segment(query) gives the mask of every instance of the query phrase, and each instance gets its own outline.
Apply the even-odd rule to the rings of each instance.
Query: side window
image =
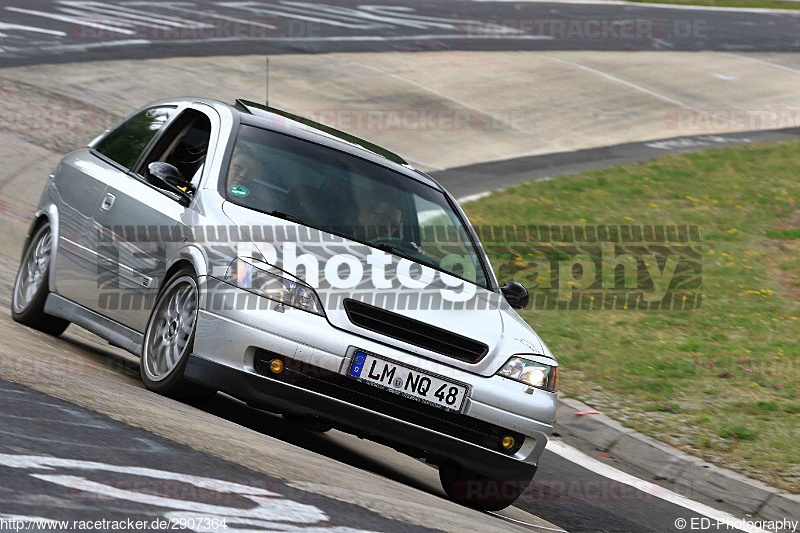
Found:
[[[146,175],[145,170],[151,162],[166,162],[176,167],[184,178],[194,182],[204,165],[210,141],[211,124],[209,118],[204,114],[196,110],[188,109],[181,114],[170,126],[143,162],[139,174]]]
[[[165,123],[173,109],[168,107],[157,107],[148,109],[132,117],[110,133],[95,146],[96,151],[128,169],[132,167],[150,142]]]

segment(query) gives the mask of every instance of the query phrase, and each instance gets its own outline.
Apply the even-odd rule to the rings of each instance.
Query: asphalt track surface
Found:
[[[0,3],[0,66],[93,60],[202,55],[309,53],[341,51],[506,50],[664,50],[797,51],[800,47],[800,18],[795,15],[588,4],[433,2],[369,2],[380,7],[366,12],[359,2],[301,4],[276,0],[267,12],[249,2],[78,2],[38,0],[11,0]],[[232,463],[185,447],[54,398],[0,380],[0,455],[0,515],[79,520],[179,516],[185,509],[112,491],[144,492],[166,488],[179,491],[183,501],[234,508],[233,515],[253,508],[252,496],[199,489],[185,478],[175,481],[175,474],[195,475],[269,491],[288,508],[294,503],[309,506],[303,526],[315,525],[325,529],[340,526],[387,531],[423,529],[387,519],[360,507],[301,491]],[[546,450],[535,480],[516,506],[572,532],[595,531],[622,532],[674,531],[675,520],[701,517],[696,513],[604,477]],[[793,130],[667,140],[532,157],[445,170],[435,176],[461,198],[491,189],[582,170],[714,146],[793,138],[799,134]],[[338,461],[423,489],[414,478],[355,449],[336,445],[329,435],[312,434],[220,394],[199,409]],[[651,31],[630,39],[610,30],[599,37],[561,37],[560,22],[583,21],[583,31],[594,28],[588,21],[634,21],[649,21]],[[224,35],[219,20],[245,20],[245,31],[266,30],[243,38]],[[41,463],[31,456],[47,456],[66,460],[56,466]],[[603,460],[633,475],[640,474],[617,462],[613,455]],[[689,494],[703,503],[730,511],[724,502],[714,502]],[[208,38],[201,33],[203,23],[219,33]],[[137,374],[135,366],[122,367],[119,374]],[[126,469],[133,466],[152,469],[146,473]],[[3,268],[4,276],[13,276],[10,268]],[[584,447],[586,454],[597,455],[597,451]],[[653,481],[673,490],[666,481]]]
[[[506,188],[526,182],[547,180],[555,177],[594,169],[644,161],[673,153],[682,153],[731,146],[770,142],[787,141],[800,138],[800,128],[782,129],[680,137],[651,141],[630,143],[589,149],[524,157],[452,168],[431,173],[435,178],[461,201],[480,198],[489,191]]]
[[[0,379],[0,400],[4,406],[0,434],[0,519],[13,517],[71,522],[68,530],[81,530],[73,522],[138,521],[152,525],[154,520],[165,520],[171,528],[185,524],[186,516],[228,516],[225,526],[232,529],[238,525],[269,529],[296,526],[334,532],[341,528],[381,531],[428,531],[422,528],[387,519],[360,507],[299,490],[238,465],[182,446],[67,403]],[[114,529],[109,525],[93,528],[108,531]]]
[[[686,51],[709,50],[731,52],[800,50],[800,13],[738,12],[729,10],[679,9],[663,6],[528,2],[455,2],[451,0],[374,0],[365,5],[359,0],[304,2],[295,0],[251,1],[179,1],[5,0],[0,3],[0,66],[13,66],[39,63],[152,57],[377,51],[483,50],[681,50]]]

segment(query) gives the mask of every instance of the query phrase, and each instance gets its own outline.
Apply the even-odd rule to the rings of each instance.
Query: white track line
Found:
[[[82,44],[73,44],[63,45],[63,44],[48,46],[38,46],[33,49],[39,51],[67,52],[84,51],[93,49],[129,46],[148,45],[153,43],[151,41],[142,39],[128,39],[126,40],[107,41]],[[21,53],[26,53],[28,50],[21,48],[6,48],[10,51]]]
[[[262,15],[276,17],[274,16],[290,18],[345,28],[367,30],[385,27],[385,24],[380,24],[364,20],[360,20],[351,16],[345,16],[341,14],[334,14],[320,13],[320,17],[312,16],[310,10],[297,8],[290,5],[278,4],[263,4],[255,2],[218,2],[217,5],[228,8],[239,9]],[[327,15],[327,18],[322,18],[323,15]]]
[[[650,95],[661,100],[674,104],[687,109],[694,109],[689,105],[641,86],[579,63],[578,63],[544,54],[543,56],[553,61],[560,62],[598,75],[615,82],[632,88]]]
[[[23,25],[16,24],[12,24],[0,22],[0,29],[25,31],[34,32],[63,37],[68,36],[65,32],[54,30]]]
[[[245,24],[256,27],[261,27],[274,30],[278,29],[277,26],[258,21],[238,18],[213,12],[203,11],[197,11],[197,9],[184,6],[166,4],[158,5],[159,8],[172,10],[180,12],[185,12],[211,19],[215,18],[241,24]],[[132,5],[139,5],[137,4],[129,4]]]
[[[586,454],[560,441],[551,439],[548,443],[546,449],[573,463],[604,477],[630,486],[640,491],[668,502],[685,508],[695,513],[703,515],[715,521],[732,524],[743,521],[734,516],[701,503],[697,502],[664,488],[621,471]],[[753,533],[769,533],[763,529],[746,526],[738,529]]]
[[[71,6],[75,8],[90,11],[98,12],[111,17],[119,17],[133,19],[150,23],[181,28],[213,28],[212,25],[191,20],[173,17],[139,10],[131,9],[126,7],[95,2],[71,0],[63,0],[61,4]]]
[[[352,60],[344,60],[345,62],[370,70],[384,74],[397,80],[414,86],[422,90],[454,103],[466,109],[471,109],[485,116],[492,117],[493,115],[457,99],[444,94],[436,90],[404,77],[398,75],[392,72],[375,67]],[[501,120],[498,121],[503,123],[511,129],[519,132],[544,142],[560,150],[569,150],[569,148],[559,145],[548,139],[541,138],[527,131]]]
[[[34,10],[25,9],[14,7],[6,7],[5,9],[10,11],[37,16],[79,25],[83,25],[103,30],[130,35],[134,35],[135,31],[126,30],[118,27],[114,27],[95,23],[75,17],[68,16]]]
[[[484,192],[468,195],[457,199],[457,202],[460,204],[476,201],[481,199],[487,197],[492,194],[492,191],[484,191]]]
[[[485,511],[485,513],[508,522],[517,524],[531,528],[541,529],[541,530],[557,532],[562,533],[568,533],[566,530],[558,528],[552,528],[530,523],[520,520],[508,517],[500,514],[496,512],[489,511]]]
[[[800,74],[800,69],[798,69],[756,58],[744,55],[732,53],[720,53],[723,55],[753,62],[769,66],[778,69],[783,70],[797,74]]]

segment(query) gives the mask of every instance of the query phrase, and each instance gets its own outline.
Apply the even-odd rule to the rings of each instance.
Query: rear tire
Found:
[[[49,280],[52,260],[52,234],[49,222],[44,222],[34,233],[28,244],[19,268],[12,294],[12,318],[16,321],[30,327],[55,336],[60,335],[69,326],[69,321],[44,313],[44,306],[49,290]]]
[[[499,511],[513,504],[519,497],[532,480],[532,477],[514,477],[501,479],[479,474],[458,465],[450,464],[444,464],[439,467],[440,481],[445,492],[449,498],[466,506],[485,511]]]
[[[140,373],[145,386],[148,390],[183,401],[202,402],[212,397],[217,391],[189,381],[183,375],[192,350],[196,330],[199,301],[199,290],[195,274],[187,269],[182,269],[165,282],[157,298],[145,331],[140,364]]]

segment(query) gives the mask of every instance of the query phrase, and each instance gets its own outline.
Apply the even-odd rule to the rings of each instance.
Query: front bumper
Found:
[[[453,461],[486,475],[533,472],[552,430],[552,425],[522,414],[528,412],[551,422],[555,407],[555,394],[539,390],[531,394],[528,387],[499,376],[481,376],[443,365],[358,335],[335,328],[324,318],[291,308],[279,309],[271,303],[255,310],[236,297],[252,300],[253,295],[225,284],[224,291],[211,290],[208,294],[225,294],[226,302],[201,302],[193,352],[186,369],[187,378],[212,386],[242,400],[281,412],[287,411],[317,415],[333,422],[341,429],[394,447],[404,452],[437,461]],[[471,390],[461,413],[448,412],[372,388],[359,390],[361,383],[346,377],[355,349],[368,351],[469,385]],[[288,371],[277,377],[264,369],[263,360],[278,356],[286,361]],[[509,452],[500,451],[493,439],[511,433],[523,443]],[[209,284],[223,283],[210,279]],[[256,297],[262,305],[266,299]]]
[[[453,461],[476,472],[500,479],[522,479],[534,476],[537,465],[521,462],[513,457],[455,438],[451,436],[350,403],[285,382],[234,369],[198,356],[191,356],[184,373],[188,379],[215,387],[243,400],[265,406],[298,406],[298,411],[319,416],[334,423],[339,428],[363,437],[392,446],[402,452],[425,457],[434,461]]]

